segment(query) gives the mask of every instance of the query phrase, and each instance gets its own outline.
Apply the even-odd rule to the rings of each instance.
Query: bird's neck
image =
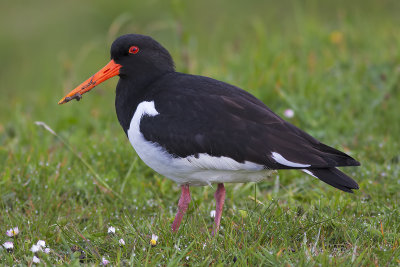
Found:
[[[154,72],[152,78],[145,75],[135,75],[135,77],[120,77],[116,90],[115,106],[118,119],[126,135],[129,128],[131,120],[137,107],[141,102],[145,101],[146,97],[149,93],[152,82],[153,83],[170,72],[166,72],[164,73],[158,73],[158,75],[154,75]]]

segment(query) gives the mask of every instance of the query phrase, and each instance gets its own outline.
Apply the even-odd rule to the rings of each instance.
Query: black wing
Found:
[[[277,153],[287,160],[313,168],[330,168],[338,166],[358,166],[358,162],[344,153],[325,145],[293,125],[285,121],[273,112],[258,99],[241,89],[228,84],[205,77],[174,73],[173,75],[169,75],[152,85],[149,91],[148,99],[154,100],[159,115],[153,117],[145,115],[140,124],[140,129],[146,139],[159,144],[176,157],[184,157],[201,153],[206,153],[212,156],[224,156],[232,158],[239,162],[248,161],[261,164],[270,169],[289,169],[298,168],[302,169],[305,167],[293,167],[279,163],[273,156],[273,152]]]

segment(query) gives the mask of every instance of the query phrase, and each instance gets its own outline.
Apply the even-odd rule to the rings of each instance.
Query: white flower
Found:
[[[39,240],[37,243],[37,245],[43,248],[45,247],[45,241],[43,240]]]
[[[34,256],[32,260],[34,263],[40,263],[40,259],[38,257]]]
[[[107,266],[105,265],[109,264],[109,262],[104,256],[102,259],[102,265]]]
[[[156,246],[158,238],[158,236],[153,234],[152,233],[152,238],[150,242],[150,243],[152,246]]]
[[[46,254],[49,254],[51,250],[49,249],[51,248],[45,248],[44,251]]]
[[[4,248],[8,250],[12,250],[14,247],[13,242],[10,242],[8,241],[4,243],[3,246]]]
[[[111,225],[108,229],[108,234],[115,234],[115,228],[112,226]]]
[[[152,234],[152,240],[158,241],[156,240],[158,240],[158,236],[154,234]]]
[[[119,242],[120,245],[123,246],[125,245],[125,241],[122,239],[120,239]]]
[[[216,211],[215,210],[211,210],[210,212],[210,216],[211,218],[215,218],[216,214]]]
[[[36,244],[32,245],[31,251],[34,253],[35,253],[42,250],[42,247],[39,245],[34,245]]]
[[[13,227],[15,228],[12,228],[6,231],[6,235],[10,237],[12,237],[18,235],[19,231],[18,227]]]
[[[284,112],[284,116],[288,118],[290,118],[294,117],[294,111],[291,109],[286,109]]]

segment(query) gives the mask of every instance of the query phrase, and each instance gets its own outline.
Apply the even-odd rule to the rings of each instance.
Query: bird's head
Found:
[[[143,77],[147,77],[151,78],[169,72],[174,71],[174,64],[171,56],[168,51],[155,40],[148,36],[136,34],[129,34],[118,37],[111,46],[111,61],[96,73],[84,82],[70,92],[57,103],[59,104],[63,104],[75,99],[80,100],[83,94],[89,91],[99,84],[110,78],[119,75],[121,79],[143,79]]]

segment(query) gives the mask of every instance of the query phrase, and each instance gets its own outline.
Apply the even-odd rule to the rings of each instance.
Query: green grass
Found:
[[[0,21],[1,92],[0,103],[0,244],[13,240],[15,248],[11,253],[0,247],[0,265],[30,265],[34,254],[29,249],[41,238],[52,250],[50,254],[37,253],[43,265],[98,265],[104,256],[114,265],[174,266],[178,265],[223,266],[235,265],[308,266],[313,265],[354,266],[398,266],[400,262],[400,141],[399,105],[400,95],[400,46],[398,1],[337,1],[332,3],[316,1],[255,1],[250,3],[226,1],[129,1],[118,3],[110,1],[70,1],[58,2],[43,0],[32,2],[11,1],[2,6]],[[170,230],[180,192],[176,185],[150,169],[138,158],[117,122],[113,105],[116,78],[95,89],[80,101],[58,107],[57,102],[64,94],[108,62],[110,44],[117,35],[134,32],[151,35],[169,49],[176,62],[177,70],[209,76],[240,86],[260,98],[272,109],[282,116],[285,109],[292,108],[296,115],[290,121],[325,143],[347,152],[363,163],[361,167],[343,169],[359,183],[361,189],[352,194],[346,194],[300,172],[282,171],[268,181],[257,184],[228,184],[221,230],[214,239],[211,235],[214,186],[192,188],[192,202],[179,232],[173,235]],[[6,230],[19,226],[20,232],[16,238],[6,237]],[[34,122],[43,121],[55,131],[57,137]],[[159,235],[158,246],[150,247],[151,234]],[[109,226],[118,228],[113,236],[106,232]],[[122,237],[127,244],[121,247],[118,242]]]

